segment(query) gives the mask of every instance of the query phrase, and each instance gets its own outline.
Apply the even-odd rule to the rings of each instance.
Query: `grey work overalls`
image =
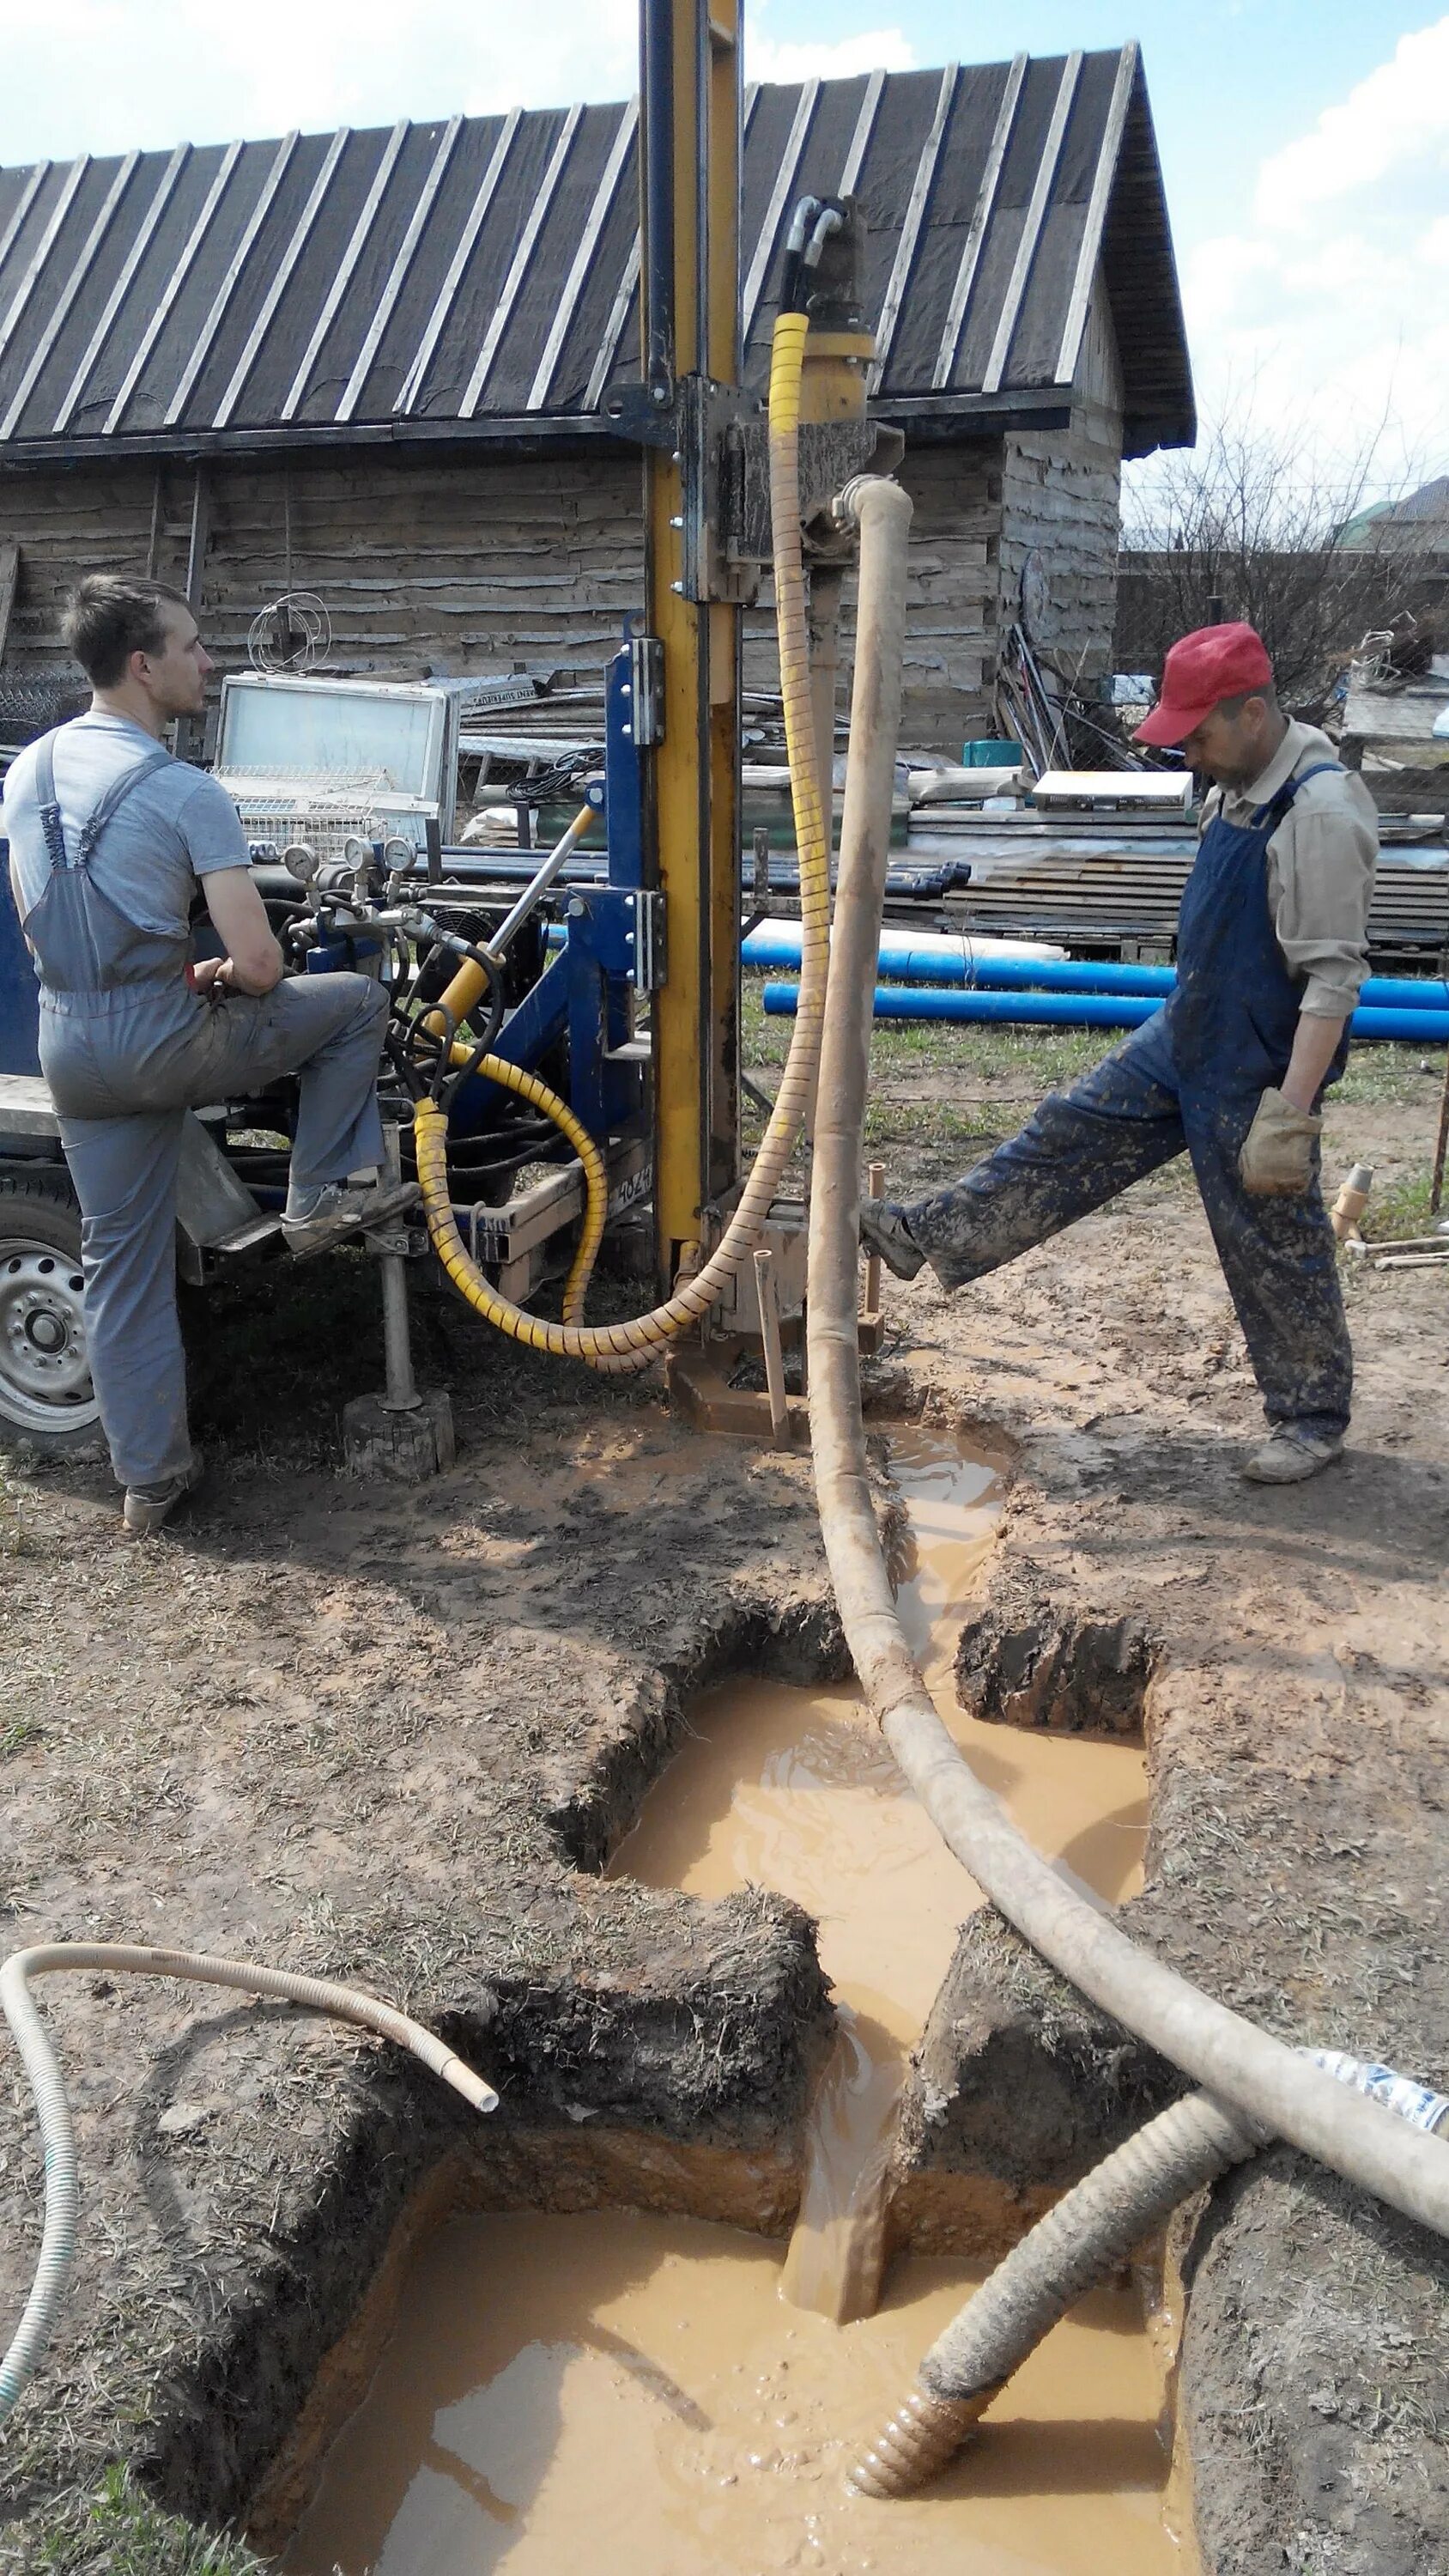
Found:
[[[381,1161],[382,1141],[375,1087],[387,1001],[381,987],[363,976],[343,973],[286,979],[264,997],[231,995],[210,1003],[185,981],[190,942],[139,930],[97,886],[90,869],[102,835],[124,798],[171,757],[159,748],[122,773],[74,835],[72,856],[55,790],[52,734],[36,747],[35,786],[51,873],[24,923],[41,982],[40,1058],[60,1120],[62,1146],[81,1207],[87,1351],[117,1481],[128,1487],[162,1484],[185,1471],[191,1460],[183,1356],[175,1292],[175,1208],[184,1115],[189,1108],[253,1097],[286,1072],[301,1075],[291,1170],[294,1188],[341,1179]]]

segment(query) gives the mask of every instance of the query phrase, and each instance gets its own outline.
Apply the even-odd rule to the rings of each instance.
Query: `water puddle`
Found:
[[[1158,2397],[1150,2352],[1126,2297],[1097,2293],[1053,2334],[993,2411],[989,2436],[923,2497],[879,2504],[843,2492],[849,2463],[908,2387],[922,2349],[948,2321],[975,2276],[960,2264],[908,2260],[895,2266],[879,2313],[842,2330],[780,2302],[778,2246],[716,2224],[610,2214],[474,2216],[448,2221],[422,2247],[374,2387],[331,2451],[320,2489],[283,2562],[290,2576],[486,2576],[767,2576],[799,2569],[848,2576],[1183,2576],[1158,2506],[1164,2462],[1152,2425]]]
[[[788,2250],[715,2223],[629,2215],[457,2217],[433,2233],[417,2258],[370,2393],[329,2454],[318,2489],[282,2563],[295,2576],[559,2575],[577,2562],[595,2576],[767,2576],[775,2569],[936,2576],[1181,2576],[1182,2560],[1163,2523],[1159,2377],[1135,2298],[1098,2293],[1055,2330],[992,2413],[989,2436],[922,2499],[879,2505],[843,2492],[844,2470],[911,2384],[919,2357],[981,2274],[961,2262],[898,2261],[882,2287],[885,2175],[905,2064],[978,1894],[911,1797],[854,1691],[743,1683],[707,1695],[691,1712],[692,1729],[610,1871],[711,1898],[752,1882],[792,1895],[813,1915],[840,2016],[840,2040],[817,2097],[803,2211]],[[892,1471],[910,1519],[901,1612],[950,1730],[1032,1840],[1112,1903],[1136,1887],[1146,1813],[1143,1757],[1131,1746],[1018,1736],[968,1720],[955,1705],[951,1663],[962,1612],[1000,1511],[992,1473],[937,1437],[893,1434]]]
[[[753,1883],[790,1895],[817,1919],[820,1958],[835,1991],[840,2039],[815,2104],[804,2201],[784,2273],[785,2295],[840,2322],[871,2313],[879,2287],[884,2238],[882,2191],[905,2063],[948,1968],[960,1924],[982,1899],[908,1789],[852,1685],[818,1690],[735,1682],[703,1697],[691,1713],[692,1735],[651,1792],[636,1830],[618,1847],[609,1873],[710,1898]],[[893,1433],[890,1469],[909,1518],[901,1619],[951,1733],[1033,1843],[1114,1904],[1137,1888],[1146,1815],[1144,1757],[1136,1747],[1016,1733],[970,1719],[956,1706],[952,1666],[965,1602],[991,1543],[1000,1508],[994,1472],[934,1433]]]

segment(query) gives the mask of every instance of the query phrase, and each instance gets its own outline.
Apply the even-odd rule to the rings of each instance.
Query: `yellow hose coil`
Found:
[[[537,1075],[490,1053],[480,1057],[475,1068],[478,1078],[491,1080],[546,1115],[573,1146],[582,1166],[586,1200],[583,1226],[564,1289],[563,1314],[566,1324],[580,1324],[586,1292],[603,1235],[607,1216],[608,1182],[603,1158],[591,1135],[567,1104]],[[419,1153],[419,1174],[421,1179],[420,1123],[422,1108],[428,1107],[441,1127],[444,1146],[444,1193],[446,1198],[445,1119],[434,1103],[423,1103],[415,1112],[415,1144]],[[460,1064],[472,1064],[472,1051],[462,1042],[453,1044],[452,1059]],[[469,1270],[475,1267],[464,1252]]]
[[[802,938],[801,980],[795,1030],[772,1112],[730,1225],[709,1261],[669,1300],[646,1316],[620,1323],[590,1327],[532,1317],[494,1289],[464,1248],[452,1211],[446,1168],[446,1115],[435,1102],[418,1103],[413,1139],[425,1214],[433,1247],[456,1288],[484,1319],[530,1348],[585,1361],[604,1374],[627,1374],[648,1366],[661,1348],[714,1306],[756,1242],[796,1142],[813,1090],[822,1030],[829,941],[829,839],[816,771],[799,501],[798,446],[802,370],[808,323],[804,315],[782,314],[775,323],[770,384],[770,472],[779,655],[799,861]],[[507,1084],[552,1116],[564,1105],[544,1085],[529,1096],[510,1066]],[[503,1081],[498,1059],[484,1058],[479,1073]]]

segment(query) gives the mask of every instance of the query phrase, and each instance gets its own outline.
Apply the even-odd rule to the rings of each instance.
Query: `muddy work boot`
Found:
[[[895,1276],[904,1280],[914,1279],[924,1265],[926,1257],[912,1237],[904,1211],[899,1204],[885,1199],[867,1197],[859,1203],[859,1230],[862,1249],[868,1254],[877,1254]]]
[[[188,1468],[175,1477],[158,1483],[129,1487],[125,1491],[122,1517],[124,1533],[135,1540],[154,1536],[190,1495],[201,1480],[204,1466],[200,1452],[194,1452]]]
[[[281,1226],[288,1247],[295,1257],[304,1258],[320,1252],[354,1231],[373,1229],[417,1202],[421,1194],[416,1182],[353,1184],[325,1183],[290,1193]]]
[[[1343,1454],[1343,1438],[1314,1436],[1287,1424],[1276,1428],[1243,1464],[1242,1474],[1248,1481],[1268,1485],[1292,1484],[1309,1479]]]

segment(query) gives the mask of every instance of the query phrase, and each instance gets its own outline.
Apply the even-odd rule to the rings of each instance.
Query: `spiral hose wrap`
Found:
[[[1267,2133],[1199,2092],[1185,2097],[1142,2128],[1068,2192],[1004,2259],[929,2349],[918,2370],[919,2385],[851,2474],[850,2485],[872,2496],[900,2496],[943,2470],[980,2415],[1038,2343],[1086,2291],[1116,2271],[1140,2242],[1158,2229],[1178,2203],[1260,2149]]]
[[[799,859],[802,945],[800,997],[794,1036],[769,1121],[729,1225],[711,1257],[670,1299],[645,1316],[614,1324],[585,1327],[570,1317],[560,1323],[528,1314],[492,1286],[465,1248],[453,1215],[447,1177],[445,1112],[435,1103],[418,1103],[413,1134],[424,1212],[435,1250],[453,1285],[486,1321],[529,1348],[586,1362],[602,1374],[629,1374],[649,1366],[665,1346],[715,1306],[757,1243],[813,1097],[823,1023],[830,913],[829,838],[815,762],[805,583],[801,536],[798,450],[801,382],[808,321],[803,314],[781,314],[775,324],[770,383],[770,472],[779,655]],[[483,1059],[477,1070],[497,1080],[496,1059]]]

